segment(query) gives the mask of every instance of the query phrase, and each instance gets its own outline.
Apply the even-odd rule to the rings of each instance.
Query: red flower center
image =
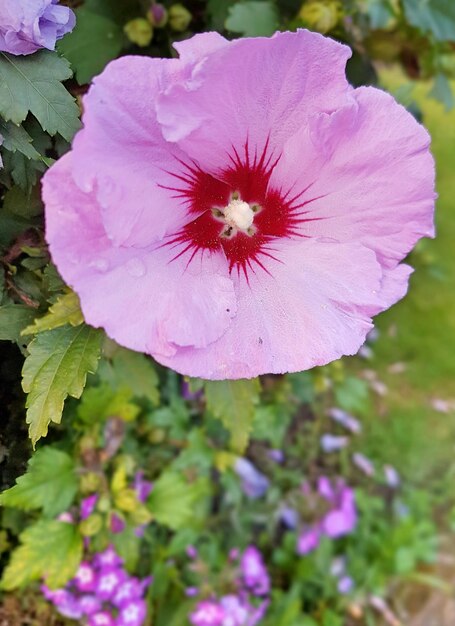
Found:
[[[238,275],[242,271],[248,281],[248,270],[254,271],[258,267],[269,273],[263,262],[268,258],[274,259],[272,242],[277,238],[306,237],[299,228],[303,222],[312,220],[305,217],[308,211],[303,208],[317,198],[303,199],[309,187],[292,196],[292,190],[283,191],[269,187],[269,183],[272,172],[279,159],[268,153],[269,146],[267,141],[260,157],[255,150],[254,158],[250,153],[247,141],[244,146],[244,157],[240,156],[236,148],[232,148],[233,155],[228,155],[229,165],[215,177],[203,171],[194,163],[190,165],[181,162],[185,169],[183,174],[170,173],[183,184],[179,187],[165,187],[176,193],[173,197],[182,199],[190,215],[195,217],[178,232],[170,237],[166,244],[177,248],[173,260],[188,254],[188,265],[198,253],[222,251],[228,260],[230,273],[236,268]],[[253,223],[247,228],[243,228],[249,208],[254,214]]]

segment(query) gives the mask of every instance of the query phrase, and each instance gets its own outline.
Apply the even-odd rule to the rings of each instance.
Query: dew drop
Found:
[[[95,259],[92,265],[94,268],[101,272],[106,272],[109,267],[109,263],[107,259],[103,258],[97,258],[99,259]]]
[[[127,271],[131,276],[136,277],[140,277],[144,276],[146,272],[146,268],[145,264],[140,258],[134,257],[129,260],[126,264]]]

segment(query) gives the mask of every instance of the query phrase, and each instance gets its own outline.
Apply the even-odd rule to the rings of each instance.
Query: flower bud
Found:
[[[146,18],[136,18],[126,23],[124,27],[124,31],[130,41],[135,44],[141,47],[145,47],[149,45],[153,36],[153,29],[151,24]]]
[[[324,34],[332,30],[338,23],[342,15],[342,6],[339,0],[310,0],[301,7],[298,17],[310,28]]]
[[[168,13],[166,9],[162,4],[154,3],[150,8],[147,14],[147,17],[153,27],[159,28],[163,28],[167,24],[168,20]]]
[[[79,528],[82,535],[86,537],[90,537],[96,535],[101,529],[103,525],[103,518],[98,514],[91,514],[88,518],[84,520],[79,524]]]
[[[184,32],[188,27],[192,19],[192,15],[183,5],[179,3],[171,6],[169,10],[169,24],[172,30],[179,32]]]

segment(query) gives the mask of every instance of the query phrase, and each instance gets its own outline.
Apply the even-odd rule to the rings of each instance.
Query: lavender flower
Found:
[[[151,482],[144,479],[144,471],[139,471],[135,473],[134,484],[134,489],[136,493],[138,500],[142,503],[146,502],[153,488],[153,484]]]
[[[400,483],[400,476],[395,468],[389,465],[384,465],[384,474],[386,482],[388,486],[394,489],[399,487]]]
[[[88,622],[88,626],[116,626],[115,620],[111,613],[107,611],[101,611],[89,616]]]
[[[74,582],[77,589],[82,592],[88,592],[93,591],[97,583],[95,570],[93,568],[88,562],[82,562],[79,567],[74,578]]]
[[[354,586],[354,582],[352,578],[348,576],[344,576],[339,579],[337,586],[337,588],[340,594],[348,594],[352,590]]]
[[[225,612],[218,602],[211,600],[205,600],[198,603],[194,611],[189,616],[191,624],[194,626],[221,626],[225,617]]]
[[[108,568],[100,572],[96,586],[96,595],[104,601],[111,600],[115,595],[119,586],[123,583],[126,577],[124,571],[116,568]]]
[[[249,546],[244,552],[241,558],[240,566],[244,582],[247,588],[256,595],[266,595],[270,590],[270,580],[262,555],[255,546]]]
[[[0,0],[0,50],[15,55],[28,55],[43,47],[54,51],[56,42],[75,27],[75,14],[66,6],[57,6],[58,0]]]
[[[91,515],[95,509],[96,505],[98,501],[98,494],[94,494],[87,497],[82,500],[80,506],[80,519],[83,520],[87,519]]]
[[[101,568],[115,567],[123,565],[123,560],[116,552],[113,546],[109,546],[107,549],[102,552],[96,554],[94,558],[94,563],[96,567]]]
[[[316,528],[311,528],[303,531],[299,536],[297,546],[297,553],[303,556],[311,552],[317,548],[319,544],[321,536],[320,531]]]
[[[371,460],[367,457],[361,453],[357,452],[353,454],[352,459],[353,463],[366,475],[370,477],[374,476],[375,472],[374,466]]]
[[[329,415],[333,420],[341,425],[351,432],[355,434],[360,433],[361,429],[361,425],[359,421],[354,417],[341,409],[334,407],[329,410]]]
[[[323,451],[327,453],[335,452],[344,448],[349,444],[349,438],[345,436],[337,436],[330,434],[324,434],[320,439],[320,444]]]
[[[241,479],[242,483],[242,489],[247,496],[252,499],[256,499],[262,497],[268,489],[270,483],[267,477],[256,469],[254,465],[251,462],[244,458],[238,458],[235,463],[234,470]]]
[[[141,599],[133,599],[124,604],[119,613],[117,620],[117,626],[141,626],[146,616],[147,610],[145,601]]]

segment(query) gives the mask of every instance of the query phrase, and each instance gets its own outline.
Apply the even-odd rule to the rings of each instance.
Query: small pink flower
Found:
[[[46,208],[46,236],[53,260],[67,283],[78,293],[87,323],[102,328],[120,344],[152,355],[161,363],[187,375],[209,379],[233,379],[308,369],[358,351],[372,327],[372,318],[405,295],[411,268],[401,262],[422,236],[433,236],[434,170],[427,132],[389,94],[371,87],[354,88],[346,81],[345,66],[351,49],[314,32],[280,32],[269,38],[246,38],[228,41],[216,33],[205,33],[175,44],[181,58],[124,57],[109,64],[84,99],[84,127],[75,138],[71,152],[62,157],[44,176],[43,191]]]
[[[321,535],[319,530],[315,527],[303,531],[299,536],[297,546],[297,553],[301,555],[305,555],[315,550],[318,546],[320,541]]]
[[[256,595],[263,595],[269,592],[270,588],[270,580],[262,555],[256,547],[251,545],[246,548],[242,555],[240,563],[240,567],[245,585],[249,588],[250,591]]]
[[[206,600],[198,603],[194,611],[189,616],[192,626],[221,626],[225,616],[225,610],[221,607],[219,603],[212,600]]]
[[[93,568],[88,562],[82,562],[79,567],[74,578],[74,582],[78,590],[84,592],[88,592],[93,591],[96,585],[97,581],[95,570]]]
[[[85,498],[81,501],[80,508],[80,516],[81,520],[87,519],[94,511],[99,498],[98,494],[94,494]]]

